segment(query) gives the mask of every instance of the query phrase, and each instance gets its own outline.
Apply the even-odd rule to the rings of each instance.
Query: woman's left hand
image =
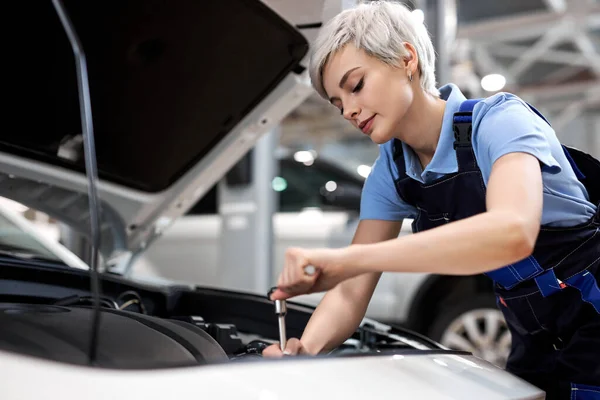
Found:
[[[326,291],[331,289],[341,282],[360,274],[360,270],[348,264],[348,248],[334,249],[316,249],[290,248],[285,253],[285,264],[277,285],[278,289],[272,293],[271,300],[284,300],[298,295]],[[311,276],[305,271],[305,267],[314,266],[314,272]]]

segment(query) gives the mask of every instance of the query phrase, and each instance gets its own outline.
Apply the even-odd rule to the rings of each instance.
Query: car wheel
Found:
[[[429,336],[444,346],[456,350],[467,351],[474,355],[502,368],[506,365],[511,346],[511,336],[502,313],[497,307],[493,294],[480,294],[472,296],[450,306],[444,306],[439,309],[429,332]]]

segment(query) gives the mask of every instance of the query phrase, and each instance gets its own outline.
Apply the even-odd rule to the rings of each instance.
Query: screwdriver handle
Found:
[[[315,267],[311,265],[308,265],[303,268],[305,275],[309,276],[313,276],[316,272],[316,268]],[[277,286],[274,286],[269,290],[267,294],[267,298],[270,299],[271,296],[274,291],[277,290]]]

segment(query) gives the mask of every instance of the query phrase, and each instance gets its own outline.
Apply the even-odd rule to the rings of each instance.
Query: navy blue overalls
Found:
[[[579,180],[586,186],[592,202],[599,205],[596,215],[584,224],[566,228],[542,226],[532,256],[517,263],[486,273],[494,282],[494,291],[511,332],[512,346],[506,369],[546,391],[548,399],[600,399],[600,290],[597,283],[600,279],[600,162],[580,151],[562,146]],[[396,186],[399,195],[406,202],[416,207],[418,214],[413,223],[413,232],[422,231],[485,212],[485,185],[471,145],[471,117],[473,108],[478,100],[466,100],[454,116],[455,149],[458,163],[458,172],[447,175],[431,183],[423,184],[407,176],[401,142],[396,140],[394,147],[394,160],[400,173]]]

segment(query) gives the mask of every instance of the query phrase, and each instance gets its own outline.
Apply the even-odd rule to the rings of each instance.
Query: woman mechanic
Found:
[[[494,282],[497,299],[510,328],[513,345],[506,369],[548,392],[548,398],[570,399],[572,391],[581,390],[600,395],[600,275],[600,212],[599,208],[600,164],[590,156],[561,146],[550,124],[537,111],[514,94],[499,93],[479,101],[467,101],[457,86],[450,84],[437,90],[434,72],[435,54],[428,32],[402,3],[368,2],[337,15],[322,29],[311,56],[310,69],[312,83],[318,93],[339,109],[342,116],[378,144],[381,151],[363,188],[359,223],[351,246],[339,249],[287,249],[285,265],[271,299],[284,299],[307,293],[328,291],[312,316],[301,338],[289,340],[284,354],[275,344],[264,351],[265,356],[327,353],[348,338],[358,327],[382,272],[414,272],[453,275],[487,274]],[[414,235],[397,238],[404,218],[412,218]],[[311,276],[302,273],[306,265],[316,266],[317,273]]]

